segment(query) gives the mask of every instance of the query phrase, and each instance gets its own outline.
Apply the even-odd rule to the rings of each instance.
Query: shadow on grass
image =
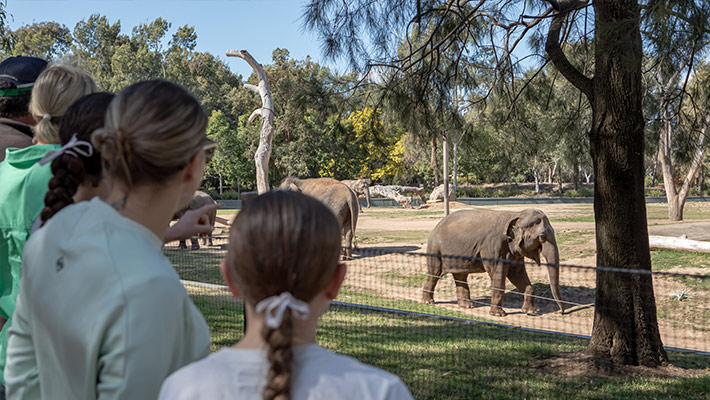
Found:
[[[526,332],[520,330],[383,312],[367,311],[344,306],[332,305],[329,312],[323,316],[318,331],[318,342],[324,347],[341,354],[347,355],[399,375],[417,399],[550,399],[567,398],[604,399],[608,398],[625,399],[697,398],[706,394],[710,384],[710,357],[674,352],[668,353],[677,370],[671,373],[649,373],[639,376],[631,368],[626,376],[601,376],[593,371],[582,368],[579,374],[570,376],[568,368],[549,369],[550,359],[585,350],[587,340],[554,335]],[[210,325],[213,341],[213,350],[236,342],[242,336],[243,322],[241,302],[222,293],[214,294],[204,292],[191,295]]]
[[[371,246],[373,247],[355,248],[353,250],[353,255],[356,256],[355,259],[359,259],[372,257],[376,257],[392,253],[402,253],[416,251],[422,248],[419,246]]]

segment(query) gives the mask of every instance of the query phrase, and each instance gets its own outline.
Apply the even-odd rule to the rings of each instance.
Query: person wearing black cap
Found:
[[[47,65],[46,61],[40,58],[24,56],[8,57],[0,63],[0,161],[4,161],[6,148],[25,148],[32,144],[32,131],[31,126],[35,125],[35,119],[29,114],[29,106],[32,89],[37,78]]]

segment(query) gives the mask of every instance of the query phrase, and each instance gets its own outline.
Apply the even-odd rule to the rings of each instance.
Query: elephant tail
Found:
[[[353,202],[355,203],[350,205],[351,221],[350,219],[351,224],[351,228],[353,237],[353,247],[357,249],[357,238],[355,232],[356,232],[356,228],[358,217],[358,212],[360,208],[359,200],[358,199],[354,192],[351,191],[351,203]]]

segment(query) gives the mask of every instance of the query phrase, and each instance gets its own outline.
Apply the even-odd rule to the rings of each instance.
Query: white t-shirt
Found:
[[[369,400],[407,400],[413,398],[406,387],[397,376],[343,355],[338,355],[313,344],[294,347],[294,360],[292,366],[291,400],[331,400],[346,399]],[[172,374],[164,383],[161,389],[159,400],[180,400],[261,399],[269,366],[266,349],[244,349],[225,348]]]
[[[65,207],[31,236],[24,249],[22,274],[18,299],[9,335],[5,376],[8,399],[155,399],[163,380],[174,371],[209,354],[210,342],[209,329],[203,317],[190,299],[176,272],[162,252],[162,240],[141,224],[122,216],[107,204],[96,198]]]

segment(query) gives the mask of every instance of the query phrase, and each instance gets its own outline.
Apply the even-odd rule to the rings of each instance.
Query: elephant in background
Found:
[[[370,199],[370,192],[369,188],[372,183],[369,178],[361,178],[363,179],[351,180],[342,180],[341,182],[347,186],[355,193],[357,197],[364,196],[366,199],[367,204],[367,208],[371,208]]]
[[[469,273],[487,272],[490,276],[492,289],[490,314],[496,316],[506,316],[502,306],[506,277],[524,296],[522,311],[531,314],[536,314],[540,311],[534,307],[534,291],[522,261],[527,257],[540,264],[540,253],[547,260],[551,292],[562,313],[564,309],[559,288],[559,253],[553,230],[546,215],[541,210],[527,209],[519,212],[483,210],[462,210],[451,214],[440,221],[433,230],[428,241],[427,252],[433,255],[427,260],[428,277],[423,289],[422,301],[426,303],[433,303],[433,292],[438,281],[445,273],[451,273],[456,281],[456,294],[459,307],[472,307],[467,279]],[[474,260],[442,257],[439,255],[448,255],[478,258]],[[498,260],[509,260],[513,262],[504,262]]]
[[[345,240],[346,248],[344,252],[344,257],[352,258],[352,245],[358,218],[359,207],[356,195],[344,184],[332,178],[324,178],[302,179],[291,177],[286,177],[279,187],[279,190],[289,190],[299,192],[313,197],[321,201],[333,212],[340,223]]]
[[[207,193],[200,191],[196,191],[190,203],[183,209],[176,213],[173,219],[179,219],[189,210],[195,210],[210,204],[216,204],[216,201],[211,198]],[[190,240],[192,250],[198,250],[200,247],[199,242],[197,237],[192,237]],[[203,245],[207,245],[208,242],[211,247],[213,244],[212,233],[210,233],[203,237]],[[216,209],[209,213],[209,219],[210,225],[215,226],[215,221],[217,212]],[[187,249],[186,240],[180,240],[179,245],[179,249]]]

